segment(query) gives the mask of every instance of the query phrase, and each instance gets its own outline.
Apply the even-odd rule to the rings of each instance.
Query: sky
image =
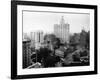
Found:
[[[54,24],[60,24],[60,22],[63,15],[65,22],[66,23],[70,24],[70,33],[77,33],[82,32],[80,31],[84,28],[87,32],[89,30],[90,24],[90,16],[89,14],[77,13],[63,13],[59,12],[61,13],[47,12],[42,12],[30,11],[32,12],[27,11],[23,11],[23,33],[28,33],[38,31],[43,31],[45,33],[53,33],[54,31]]]

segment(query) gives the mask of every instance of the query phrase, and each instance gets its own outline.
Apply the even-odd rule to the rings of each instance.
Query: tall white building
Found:
[[[35,37],[34,35],[35,38],[35,42],[43,43],[43,32],[42,31],[38,31],[36,32],[35,33]]]
[[[43,37],[44,39],[43,35],[43,31],[37,31],[35,32],[31,32],[30,37],[31,35],[31,40],[35,42],[43,43]]]
[[[34,32],[31,32],[30,36],[31,34],[31,46],[36,47],[36,48],[42,45],[40,44],[44,42],[44,40],[43,31],[38,31]]]
[[[63,16],[62,17],[60,23],[61,24],[54,24],[54,33],[57,37],[61,39],[62,42],[66,42],[69,43],[69,26],[70,26],[67,22],[66,24]]]

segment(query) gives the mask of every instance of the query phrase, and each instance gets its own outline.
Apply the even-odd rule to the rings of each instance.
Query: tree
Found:
[[[59,48],[58,47],[60,44],[61,43],[59,38],[56,38],[53,43],[53,45],[55,48]]]
[[[79,33],[75,33],[71,36],[70,37],[70,42],[71,44],[75,44],[79,43],[80,39],[80,34]]]
[[[50,41],[52,43],[56,40],[56,36],[53,34],[46,34],[44,37],[45,42],[46,41]]]
[[[83,31],[80,33],[80,43],[81,47],[85,47],[89,46],[89,30],[87,33],[85,30],[81,30]]]
[[[59,46],[60,44],[60,39],[58,38],[53,34],[46,34],[44,37],[45,42],[50,43],[55,47]]]

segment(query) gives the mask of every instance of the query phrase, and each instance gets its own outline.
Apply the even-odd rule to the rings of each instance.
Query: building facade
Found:
[[[31,32],[30,37],[31,35],[31,46],[37,48],[40,46],[41,46],[41,45],[44,41],[43,31],[37,31],[35,32]]]
[[[61,38],[59,39],[63,42],[69,43],[69,26],[71,26],[67,23],[65,23],[65,21],[63,17],[63,15],[60,22],[60,24],[54,24],[54,34],[57,36],[55,37]]]
[[[26,68],[31,65],[31,54],[30,41],[26,40],[23,40],[23,69]]]
[[[43,37],[44,39],[43,35],[43,31],[38,31],[34,32],[31,32],[30,36],[32,41],[36,42],[37,44],[37,42],[42,43],[43,43],[44,40]]]

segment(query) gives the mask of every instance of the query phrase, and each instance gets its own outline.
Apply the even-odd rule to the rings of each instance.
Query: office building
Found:
[[[31,54],[30,41],[27,40],[23,40],[23,68],[26,68],[31,65]]]
[[[69,43],[69,26],[70,26],[67,22],[66,24],[63,16],[62,17],[60,23],[61,24],[54,24],[54,33],[56,36],[56,37],[60,38],[61,41],[65,43],[65,42],[68,43]]]

